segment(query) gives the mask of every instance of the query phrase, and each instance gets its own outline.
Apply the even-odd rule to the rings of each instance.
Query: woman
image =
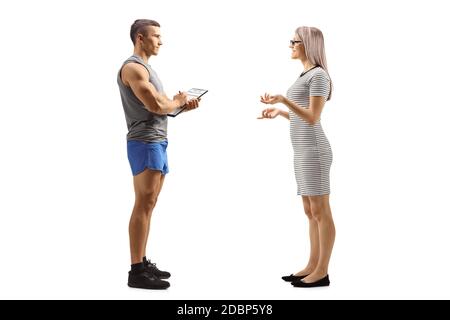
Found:
[[[283,280],[291,282],[296,287],[329,286],[328,267],[335,237],[335,229],[329,202],[330,187],[329,178],[329,173],[332,160],[332,150],[320,124],[320,117],[326,101],[330,100],[332,88],[331,80],[328,72],[324,47],[324,41],[322,33],[319,29],[311,27],[300,27],[295,30],[294,39],[290,41],[291,58],[301,60],[304,70],[287,92],[287,96],[266,94],[261,97],[261,102],[270,105],[282,103],[290,110],[288,112],[272,107],[263,110],[260,119],[272,119],[280,115],[290,121],[290,132],[294,153],[294,163],[298,192],[302,197],[304,209],[309,221],[310,255],[307,265],[297,273],[282,277]]]

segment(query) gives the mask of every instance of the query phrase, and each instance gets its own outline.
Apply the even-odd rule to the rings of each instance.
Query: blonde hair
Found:
[[[323,34],[318,28],[302,26],[297,28],[295,32],[299,37],[302,41],[305,49],[305,53],[308,60],[314,65],[319,66],[326,71],[330,79],[330,92],[327,100],[331,100],[332,90],[332,83],[331,78],[329,74],[328,69],[325,51],[324,40]]]

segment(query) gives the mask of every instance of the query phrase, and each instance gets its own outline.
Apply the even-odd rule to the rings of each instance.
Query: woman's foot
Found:
[[[305,283],[313,283],[325,278],[327,276],[327,272],[312,272],[312,273],[302,279],[301,281]]]
[[[299,277],[303,277],[303,278],[313,273],[313,272],[315,268],[311,268],[307,267],[306,268],[300,271],[293,275]]]
[[[284,276],[281,278],[285,281],[290,282],[298,281],[306,277],[306,275],[300,276],[296,276],[292,274],[288,276]]]
[[[300,287],[307,288],[318,287],[329,286],[330,284],[329,276],[327,274],[326,276],[313,282],[304,282],[304,280],[301,280],[293,282],[292,281],[292,285],[295,287]]]
[[[288,276],[284,276],[281,278],[285,281],[289,282],[298,281],[306,277],[313,272],[315,268],[312,268],[307,266],[307,267],[300,271],[295,274],[292,274]]]

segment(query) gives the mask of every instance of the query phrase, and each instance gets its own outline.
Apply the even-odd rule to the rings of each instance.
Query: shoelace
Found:
[[[147,262],[147,266],[148,266],[157,270],[160,270],[156,267],[156,263],[153,263],[149,260],[145,261]]]

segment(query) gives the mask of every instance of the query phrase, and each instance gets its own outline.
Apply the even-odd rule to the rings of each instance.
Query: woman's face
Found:
[[[303,43],[297,34],[296,33],[290,43],[289,47],[292,49],[291,56],[292,59],[298,59],[302,60],[306,59],[305,51]]]

